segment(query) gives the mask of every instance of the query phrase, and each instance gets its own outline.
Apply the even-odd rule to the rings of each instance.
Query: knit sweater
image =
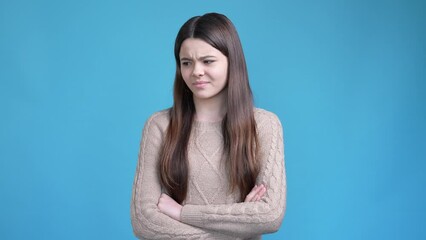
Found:
[[[131,206],[131,218],[134,234],[140,239],[261,239],[261,234],[274,232],[279,229],[284,215],[286,204],[286,177],[285,172],[283,134],[281,123],[276,115],[263,109],[255,108],[254,112],[260,148],[256,157],[261,163],[261,169],[255,184],[264,184],[267,190],[261,200],[256,202],[239,202],[239,192],[230,193],[228,179],[224,164],[225,158],[223,152],[223,138],[221,128],[221,122],[204,122],[194,121],[188,146],[189,178],[187,197],[183,203],[180,222],[160,212],[157,206],[160,195],[164,190],[161,186],[159,178],[159,154],[169,123],[169,115],[167,110],[161,111],[154,114],[148,119],[143,130],[138,162],[133,187]]]

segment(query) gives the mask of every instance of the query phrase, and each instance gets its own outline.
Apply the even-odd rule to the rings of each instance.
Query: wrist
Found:
[[[181,215],[183,206],[181,205],[178,206],[177,216],[177,220],[180,221],[181,221]]]

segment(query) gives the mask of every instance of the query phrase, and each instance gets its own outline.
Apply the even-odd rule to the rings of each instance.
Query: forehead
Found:
[[[220,51],[213,47],[209,44],[203,40],[196,38],[189,38],[185,40],[184,40],[181,46],[180,51],[180,57],[200,57],[210,55],[212,56],[223,55]]]

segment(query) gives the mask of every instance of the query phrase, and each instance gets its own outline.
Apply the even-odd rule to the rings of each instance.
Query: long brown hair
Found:
[[[220,51],[228,58],[228,76],[227,87],[223,90],[227,92],[227,112],[222,122],[222,132],[224,140],[224,152],[227,156],[226,167],[228,173],[231,191],[239,190],[241,202],[254,186],[260,169],[260,165],[256,158],[257,134],[253,110],[253,97],[249,83],[245,59],[240,41],[234,25],[226,16],[216,13],[209,13],[202,16],[197,16],[190,19],[182,26],[177,35],[174,48],[176,64],[176,70],[174,86],[174,103],[170,111],[170,121],[160,158],[159,168],[161,179],[161,183],[174,200],[181,204],[186,199],[188,184],[188,165],[187,146],[189,141],[195,110],[192,93],[183,80],[180,67],[180,48],[184,40],[188,38],[196,38],[201,39]]]

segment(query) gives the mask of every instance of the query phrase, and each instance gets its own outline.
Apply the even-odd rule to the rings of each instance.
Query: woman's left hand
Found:
[[[165,214],[174,219],[180,221],[180,217],[182,209],[182,205],[178,204],[176,201],[166,194],[164,193],[162,193],[160,197],[157,205],[160,211]]]
[[[263,184],[259,185],[255,185],[248,195],[246,197],[244,202],[255,202],[260,201],[260,200],[264,195],[265,194],[267,189],[266,188]]]

